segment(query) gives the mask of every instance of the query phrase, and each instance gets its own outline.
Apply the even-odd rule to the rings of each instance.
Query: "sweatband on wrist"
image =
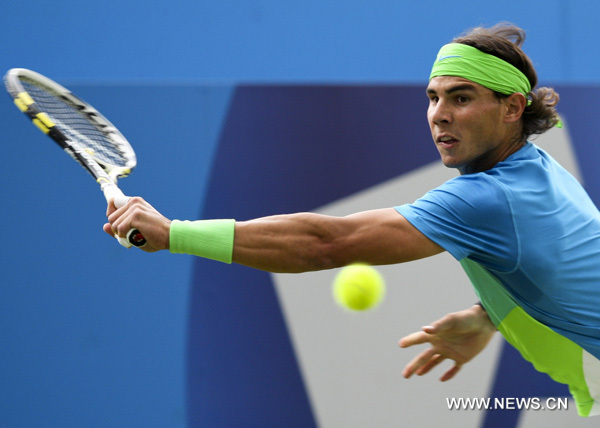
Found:
[[[507,95],[517,92],[521,93],[527,97],[532,88],[526,75],[511,64],[495,56],[483,52],[471,46],[459,43],[450,43],[441,48],[432,68],[430,79],[439,76],[453,76],[465,78],[494,91]]]
[[[188,221],[172,220],[170,230],[170,238],[169,249],[171,253],[188,254],[219,261],[230,264],[232,262],[234,238],[235,220],[231,219],[225,219],[223,220],[210,220]]]

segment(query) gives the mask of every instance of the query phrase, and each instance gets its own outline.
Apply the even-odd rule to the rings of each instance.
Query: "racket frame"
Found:
[[[15,104],[42,132],[50,137],[66,152],[85,169],[89,172],[101,188],[107,202],[114,201],[115,206],[119,208],[125,205],[129,198],[123,194],[117,185],[118,178],[128,176],[135,167],[137,162],[134,150],[125,138],[114,125],[93,107],[56,82],[34,71],[21,68],[13,68],[8,71],[4,77],[4,83]],[[42,88],[73,108],[92,125],[114,143],[126,161],[124,166],[113,165],[94,156],[93,150],[66,135],[61,129],[61,125],[54,122],[49,114],[41,110],[39,106],[21,83],[21,79]],[[120,244],[126,247],[145,245],[145,240],[137,229],[131,229],[124,238],[116,236]]]

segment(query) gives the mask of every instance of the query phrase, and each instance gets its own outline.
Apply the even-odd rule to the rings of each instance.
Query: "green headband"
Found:
[[[435,61],[431,72],[430,79],[439,76],[456,76],[470,80],[494,91],[507,95],[517,92],[521,93],[527,97],[531,90],[531,86],[526,76],[514,66],[495,56],[483,52],[471,46],[458,43],[450,43],[441,48]]]

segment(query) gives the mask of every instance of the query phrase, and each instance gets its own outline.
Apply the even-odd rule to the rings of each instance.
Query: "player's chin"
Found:
[[[443,165],[448,168],[458,169],[462,166],[462,162],[461,162],[453,157],[449,156],[443,156],[442,154],[441,158]]]
[[[446,150],[437,146],[438,152],[440,156],[440,159],[445,166],[448,167],[454,167],[452,166],[456,160],[454,156]]]

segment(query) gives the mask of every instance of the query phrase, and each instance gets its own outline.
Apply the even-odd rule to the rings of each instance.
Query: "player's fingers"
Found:
[[[440,379],[440,381],[444,382],[449,380],[451,379],[458,373],[462,366],[461,364],[455,363],[452,368],[447,371],[443,375]]]
[[[408,335],[400,339],[398,345],[402,348],[406,348],[411,346],[425,343],[429,343],[431,336],[425,332],[419,331],[421,332],[415,332]]]
[[[108,216],[108,222],[110,226],[113,236],[125,237],[131,228],[132,216],[132,210],[128,207],[121,207]]]
[[[129,196],[131,197],[127,197],[127,203],[126,203],[128,207],[134,207],[143,208],[147,210],[154,210],[154,209],[151,204],[141,197],[137,196]]]
[[[432,324],[433,325],[424,326],[422,327],[422,331],[427,333],[429,334],[433,334],[437,332],[437,330],[436,326]]]
[[[423,327],[423,331],[424,331],[430,334],[438,334],[455,328],[456,324],[456,317],[454,313],[446,315],[440,319],[432,323],[431,325]]]
[[[114,236],[114,233],[112,229],[112,227],[110,223],[107,223],[103,225],[103,228],[104,232],[105,232],[111,236],[115,237]]]
[[[112,199],[107,203],[106,216],[107,217],[108,217],[113,213],[115,212],[117,208],[116,207],[114,203],[114,199]]]
[[[430,371],[437,366],[446,359],[445,357],[439,354],[437,354],[432,357],[423,365],[416,370],[415,373],[416,374],[420,376],[427,374]]]
[[[107,216],[108,220],[113,226],[113,230],[117,230],[124,227],[123,224],[129,215],[130,218],[133,214],[139,213],[139,211],[148,209],[149,205],[141,197],[124,197],[126,198],[117,203],[112,198],[109,203],[107,210]]]
[[[408,379],[421,367],[429,362],[429,361],[436,354],[432,347],[424,351],[418,355],[405,366],[402,373],[402,376]]]
[[[108,222],[114,225],[127,211],[127,207],[116,208],[111,199],[111,203],[110,203],[108,208],[107,209],[107,216]]]
[[[115,234],[116,235],[122,238],[126,237],[128,232],[133,228],[132,223],[132,216],[130,212],[126,212],[115,220],[112,224],[111,222],[112,229]]]
[[[107,206],[107,217],[109,217],[109,221],[111,215],[118,216],[123,214],[124,212],[136,207],[151,207],[143,198],[139,197],[130,197],[124,196],[118,200],[111,198]]]
[[[140,247],[143,251],[150,252],[169,248],[169,239],[170,221],[144,200],[137,197],[132,197],[126,207],[117,210],[109,219],[113,230],[119,237],[125,237],[132,229],[136,229],[143,235],[146,240],[146,245]]]

